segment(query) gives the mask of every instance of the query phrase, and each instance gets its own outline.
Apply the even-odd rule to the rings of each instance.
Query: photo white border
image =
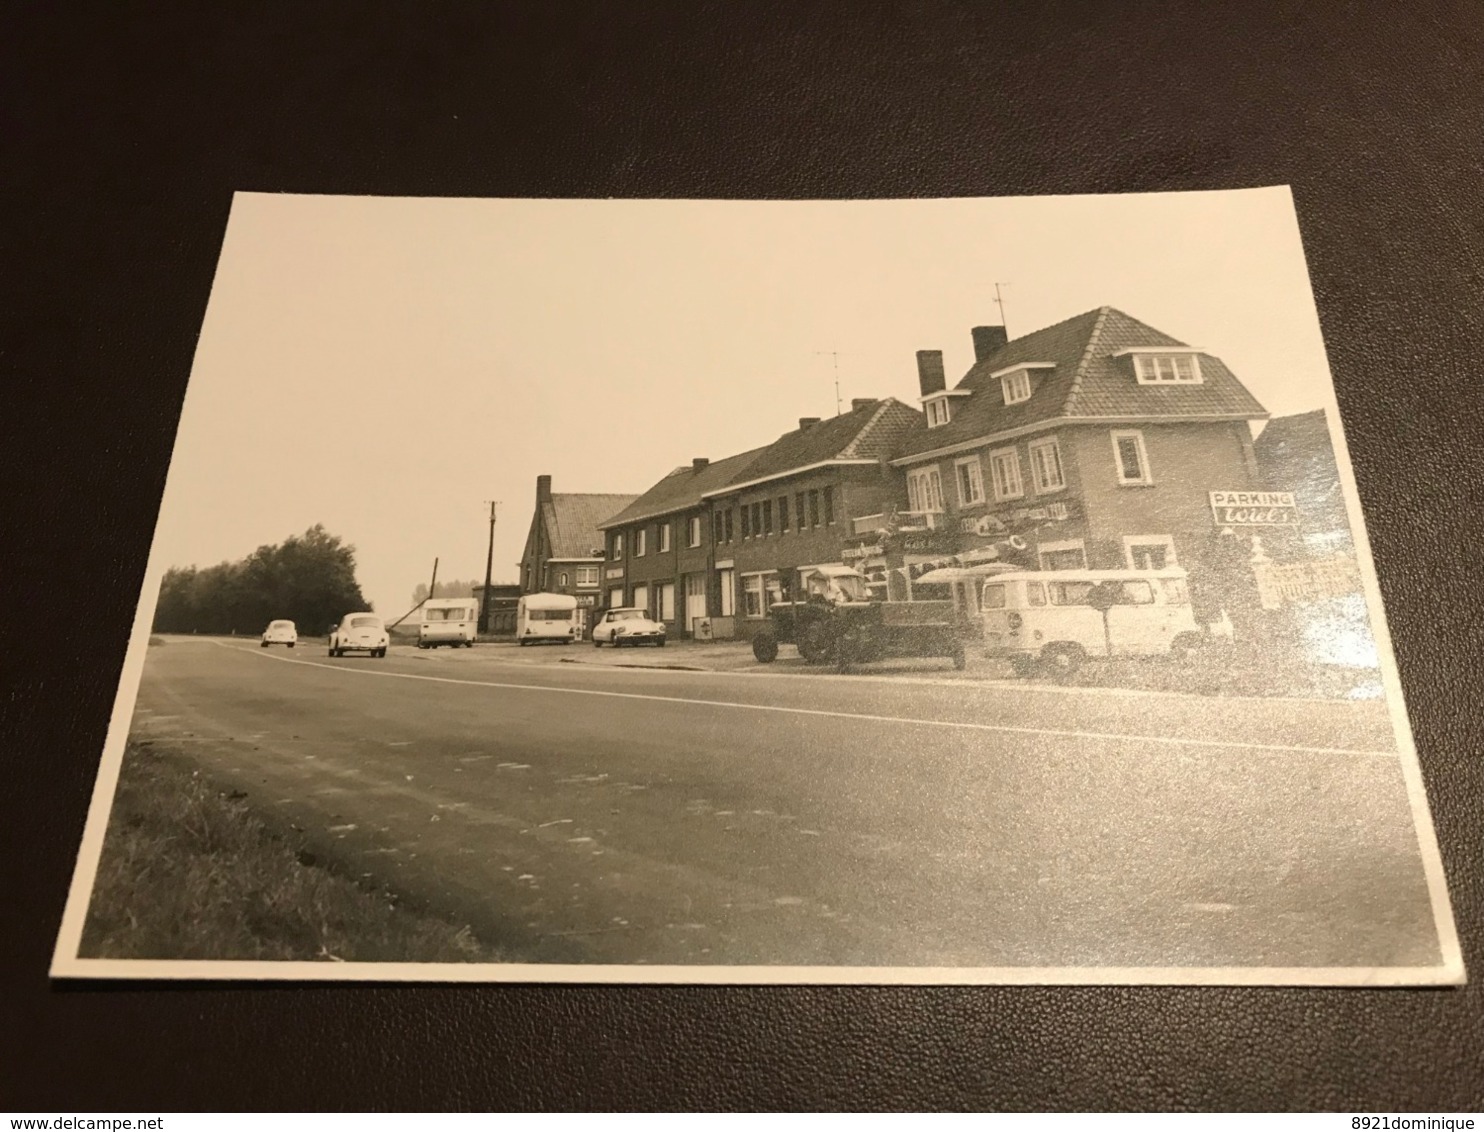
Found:
[[[1322,402],[1339,473],[1382,679],[1434,919],[1441,960],[1435,967],[996,967],[992,968],[559,964],[417,963],[83,958],[78,952],[142,676],[164,564],[157,560],[159,516],[97,776],[49,973],[52,978],[116,980],[182,980],[300,982],[820,985],[1153,985],[1378,987],[1463,985],[1466,975],[1444,871],[1395,658],[1329,364]],[[1097,200],[1119,195],[1184,197],[1220,193],[1281,193],[1297,225],[1300,221],[1289,185],[1253,189],[1215,190],[1199,193],[1058,195],[1055,200]],[[232,228],[230,215],[212,280],[214,289]],[[1305,256],[1309,316],[1320,326]],[[182,421],[191,396],[189,383],[182,405]],[[180,425],[172,439],[172,463]]]

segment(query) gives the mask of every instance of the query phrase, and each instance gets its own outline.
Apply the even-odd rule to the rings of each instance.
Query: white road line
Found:
[[[1035,728],[969,722],[892,716],[651,694],[485,681],[347,667],[271,654],[218,641],[219,646],[261,659],[318,668],[346,674],[508,690],[627,699],[751,711],[968,730],[1004,734],[1122,742],[1135,742],[1221,749],[1289,752],[1307,754],[1357,756],[1396,759],[1396,752],[1367,749],[1317,747],[1152,735]]]

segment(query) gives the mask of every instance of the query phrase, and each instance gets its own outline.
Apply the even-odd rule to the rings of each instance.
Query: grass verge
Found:
[[[239,798],[216,789],[198,773],[147,745],[130,744],[126,751],[82,940],[81,955],[108,958],[442,962],[497,962],[504,958],[476,938],[470,928],[403,907],[394,894],[353,880],[318,862],[308,850],[272,830]]]

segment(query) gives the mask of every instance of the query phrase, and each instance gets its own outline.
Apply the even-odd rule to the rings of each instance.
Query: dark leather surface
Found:
[[[45,973],[95,772],[231,190],[484,196],[839,197],[1138,191],[1291,183],[1469,963],[1480,974],[1483,797],[1480,660],[1484,400],[1484,9],[1477,3],[1344,4],[534,4],[318,2],[311,4],[7,5],[0,40],[4,410],[0,741],[1,999],[0,1106],[42,1110],[429,1107],[1141,1107],[1457,1109],[1484,1105],[1484,1011],[1479,990],[479,988],[51,986]]]

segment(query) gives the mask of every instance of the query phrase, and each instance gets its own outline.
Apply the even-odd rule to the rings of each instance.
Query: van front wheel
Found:
[[[1085,659],[1085,652],[1082,647],[1072,642],[1058,642],[1047,646],[1043,651],[1043,663],[1048,671],[1055,677],[1063,680],[1068,679],[1080,669]]]
[[[1204,641],[1200,634],[1187,631],[1176,635],[1171,644],[1171,657],[1177,661],[1188,661],[1196,657],[1204,645]]]

